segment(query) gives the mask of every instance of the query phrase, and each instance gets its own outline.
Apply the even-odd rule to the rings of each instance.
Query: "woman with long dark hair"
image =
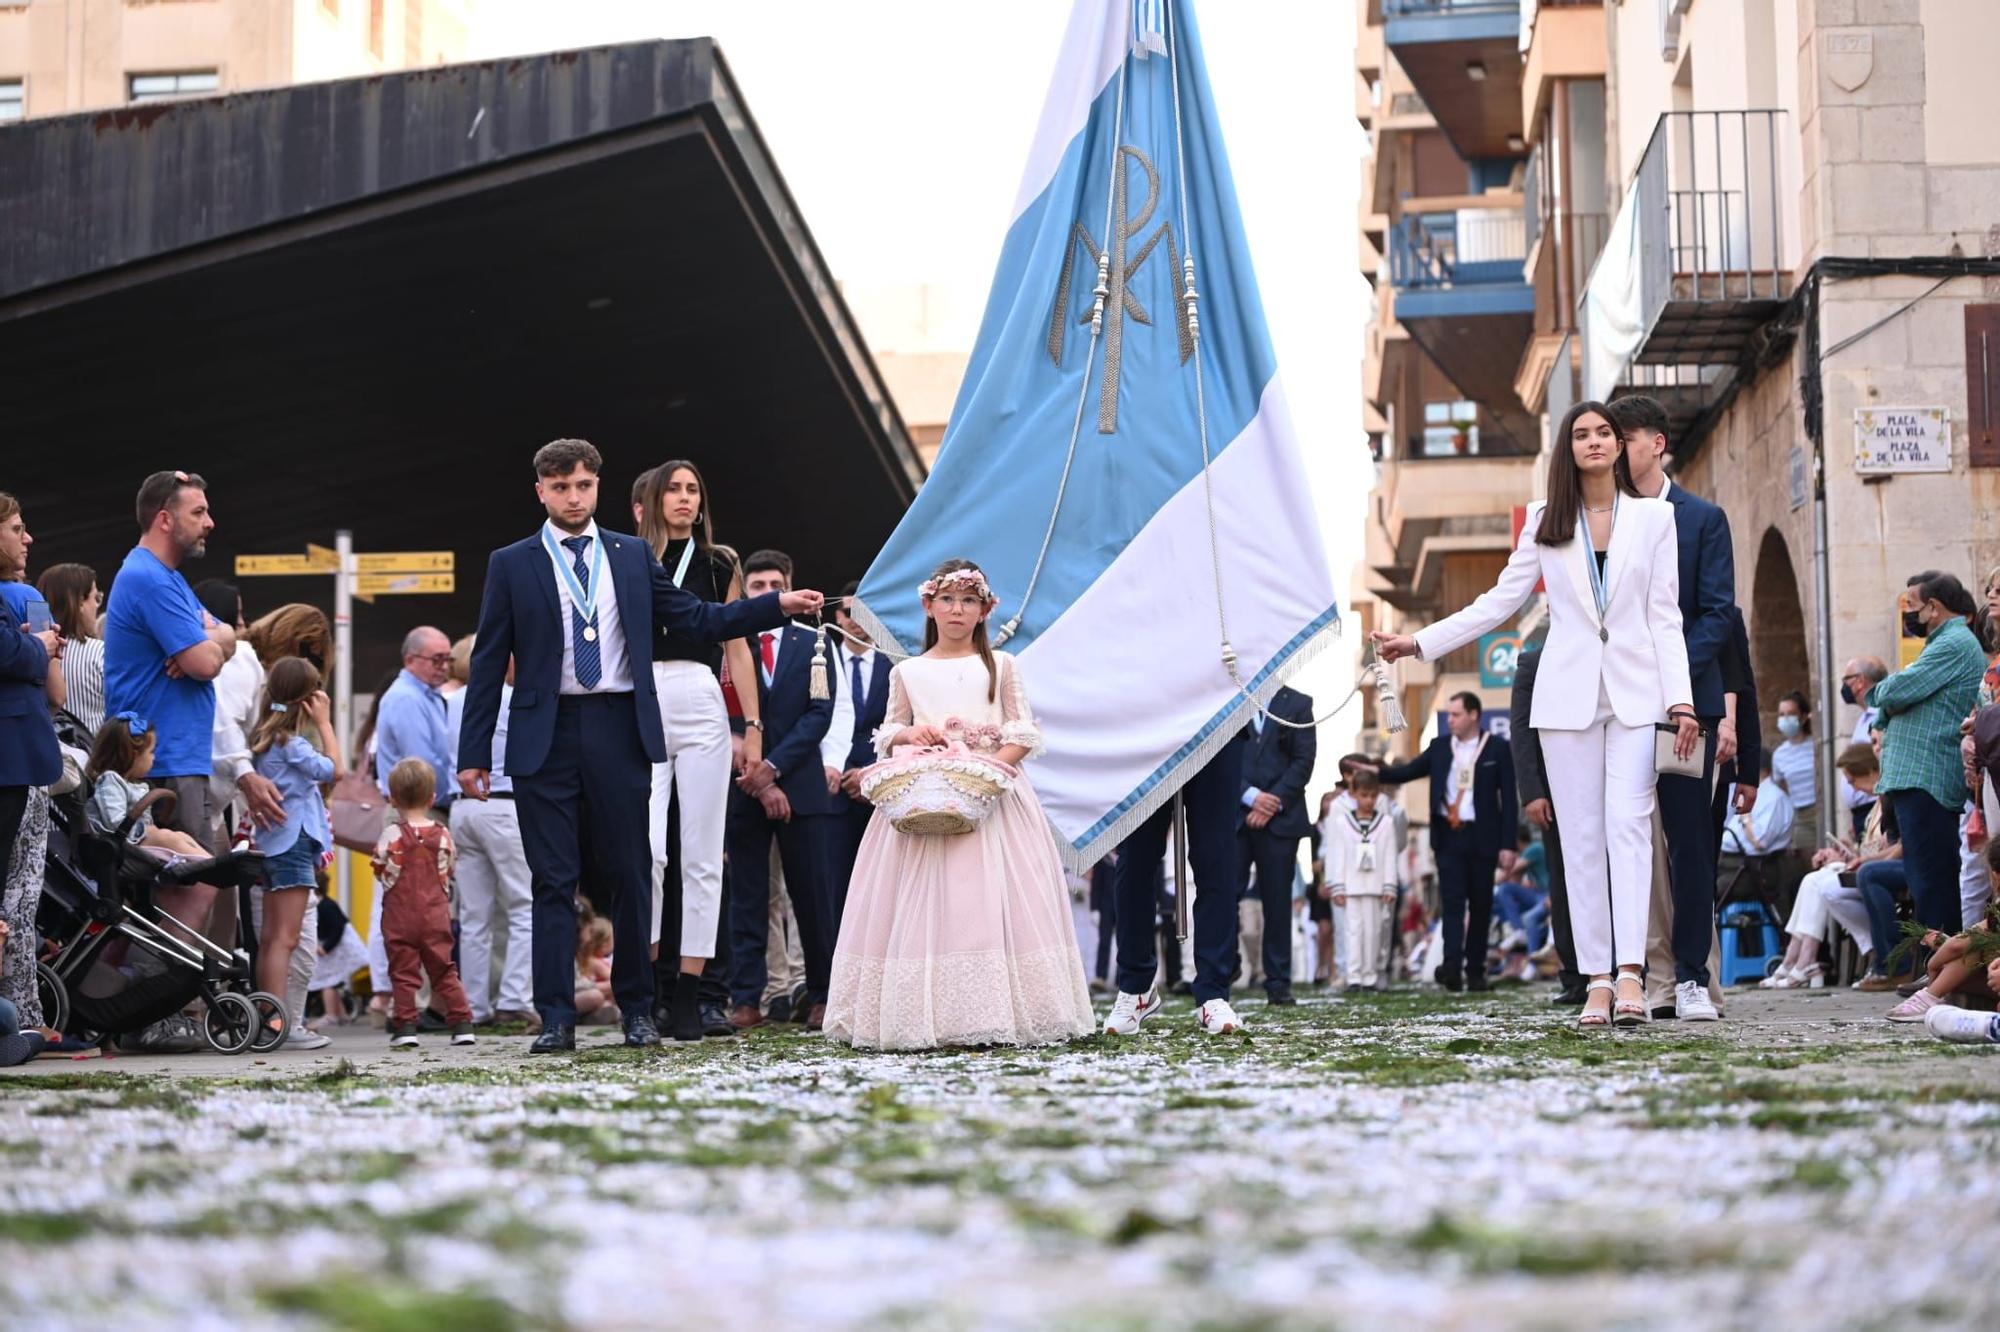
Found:
[[[1413,655],[1432,662],[1512,619],[1541,580],[1546,583],[1550,627],[1534,691],[1531,720],[1542,745],[1562,847],[1579,968],[1591,977],[1581,1026],[1634,1025],[1648,1018],[1641,985],[1652,865],[1652,818],[1655,801],[1655,727],[1667,719],[1677,757],[1692,756],[1699,737],[1679,608],[1677,539],[1672,505],[1637,496],[1620,462],[1623,444],[1604,404],[1587,400],[1572,407],[1559,427],[1548,465],[1547,500],[1531,506],[1519,543],[1495,587],[1458,613],[1413,635],[1370,634],[1385,661]]]
[[[666,761],[654,765],[649,820],[653,858],[653,946],[660,944],[665,872],[670,852],[677,860],[681,888],[678,971],[664,1034],[681,1042],[703,1039],[705,1026],[700,1009],[700,979],[718,947],[724,832],[732,769],[731,729],[719,679],[726,658],[732,680],[757,679],[747,640],[737,639],[724,644],[699,642],[661,628],[652,645],[652,667],[667,749]],[[699,470],[690,460],[670,460],[643,476],[636,501],[641,535],[677,586],[707,601],[721,603],[742,597],[742,582],[734,552],[715,543],[711,497]],[[754,764],[762,759],[762,727],[755,688],[737,691],[744,717],[743,764]],[[677,794],[679,847],[668,847],[669,799]]]
[[[104,648],[100,623],[101,597],[94,569],[79,563],[62,563],[46,569],[36,584],[64,641],[61,659],[66,692],[64,707],[94,735],[104,718]]]

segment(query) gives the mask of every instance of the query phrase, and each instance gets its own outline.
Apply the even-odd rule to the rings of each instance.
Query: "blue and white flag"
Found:
[[[1031,777],[1072,866],[1091,865],[1164,802],[1245,724],[1255,706],[1338,630],[1336,596],[1268,335],[1189,0],[1077,0],[1008,229],[977,343],[933,473],[861,584],[859,619],[907,651],[922,644],[924,620],[917,588],[946,557],[968,557],[984,568],[1000,602],[991,625],[1016,625],[1003,646],[1016,654],[1049,747]],[[1242,689],[1223,663],[1224,618]],[[1204,477],[1203,419],[1211,462]]]

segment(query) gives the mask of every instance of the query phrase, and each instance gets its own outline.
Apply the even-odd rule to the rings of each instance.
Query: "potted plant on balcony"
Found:
[[[1459,419],[1451,421],[1453,451],[1459,455],[1468,455],[1471,449],[1471,433],[1477,423],[1470,419]]]

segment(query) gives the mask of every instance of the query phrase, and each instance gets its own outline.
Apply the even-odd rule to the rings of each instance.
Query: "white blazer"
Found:
[[[1422,658],[1433,661],[1514,619],[1540,580],[1546,583],[1550,625],[1535,684],[1530,723],[1537,729],[1585,730],[1595,718],[1601,680],[1618,722],[1628,727],[1647,727],[1666,720],[1667,708],[1693,701],[1679,604],[1677,533],[1673,506],[1664,500],[1622,496],[1607,562],[1607,608],[1601,620],[1591,588],[1586,542],[1575,538],[1556,546],[1537,545],[1535,535],[1545,503],[1530,504],[1518,545],[1495,586],[1463,610],[1415,634]]]

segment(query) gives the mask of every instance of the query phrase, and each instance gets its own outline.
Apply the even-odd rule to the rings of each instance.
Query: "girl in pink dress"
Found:
[[[988,814],[969,832],[953,835],[905,835],[878,809],[859,848],[834,958],[825,1027],[829,1036],[862,1048],[901,1050],[954,1046],[1050,1044],[1090,1034],[1094,1020],[1061,863],[1038,799],[1024,775],[1017,775]],[[910,747],[961,746],[1013,768],[1044,749],[1015,658],[991,649],[985,624],[996,604],[983,573],[968,560],[948,560],[921,589],[927,617],[925,652],[893,670],[885,725],[876,733],[876,750],[883,759]]]

